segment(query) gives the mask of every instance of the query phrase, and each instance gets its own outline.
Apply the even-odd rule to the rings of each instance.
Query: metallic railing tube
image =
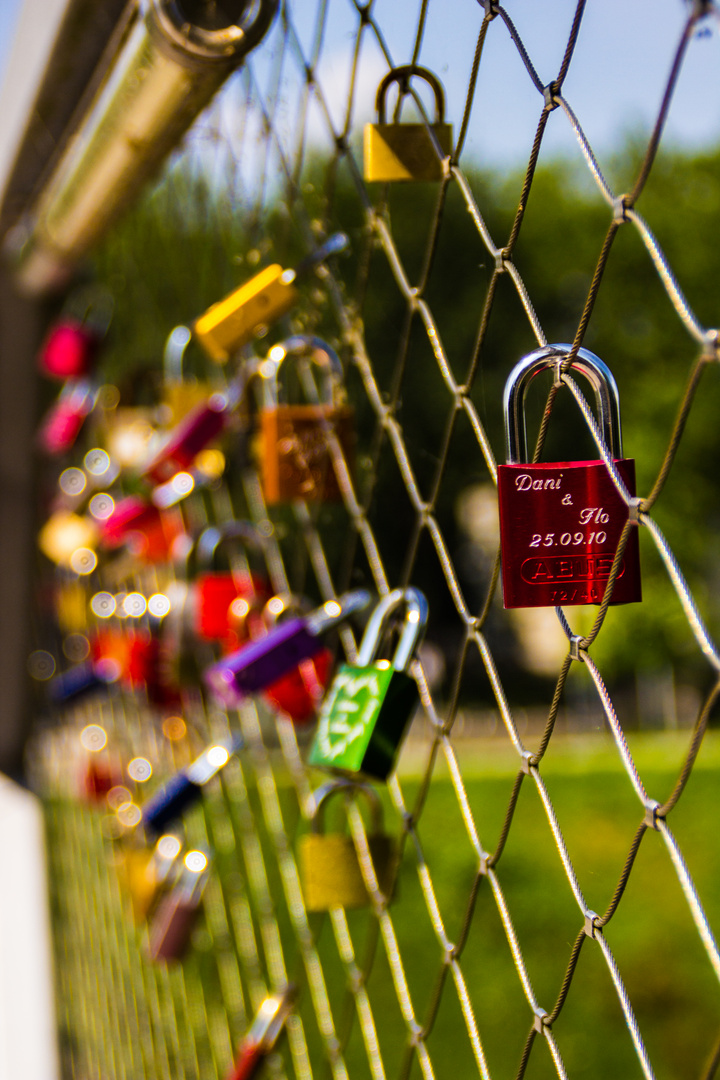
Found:
[[[18,285],[28,294],[39,294],[64,287],[79,259],[91,249],[117,217],[129,205],[229,75],[269,29],[279,0],[250,0],[237,24],[209,30],[188,21],[176,0],[142,0],[138,12],[85,115],[63,151],[29,214],[11,233],[7,243],[17,258]]]

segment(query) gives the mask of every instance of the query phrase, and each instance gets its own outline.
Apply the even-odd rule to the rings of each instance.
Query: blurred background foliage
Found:
[[[148,368],[159,390],[164,341],[173,325],[188,321],[271,261],[292,267],[308,250],[308,239],[341,228],[350,236],[350,253],[334,261],[348,309],[362,318],[367,351],[385,400],[398,387],[396,412],[423,498],[440,482],[436,512],[471,610],[482,609],[495,553],[486,528],[475,535],[467,523],[469,493],[487,492],[490,476],[466,416],[458,415],[442,472],[438,472],[452,401],[416,315],[405,365],[399,364],[408,307],[372,234],[366,210],[342,162],[307,159],[300,185],[278,193],[269,214],[262,215],[182,155],[156,188],[132,212],[95,255],[93,274],[113,291],[117,309],[101,376],[133,394],[135,372]],[[625,454],[636,459],[639,495],[648,493],[657,474],[698,348],[683,326],[634,227],[627,226],[616,237],[584,343],[608,363],[619,385]],[[549,342],[572,342],[612,213],[581,165],[555,159],[538,167],[513,256]],[[715,593],[720,577],[720,558],[714,538],[720,526],[718,372],[713,366],[705,371],[675,463],[653,514],[674,551],[711,632],[720,632]],[[666,152],[657,160],[637,208],[652,229],[701,323],[716,311],[720,250],[708,225],[720,210],[719,156]],[[708,673],[650,537],[641,536],[644,603],[611,610],[592,653],[615,692],[662,673],[677,685],[702,683]],[[375,480],[371,459],[376,422],[320,280],[303,284],[304,303],[254,347],[261,354],[290,330],[316,331],[338,347],[347,363],[348,395],[358,412],[358,489],[370,499],[369,515],[392,584],[408,572],[407,553],[416,518],[390,448],[385,444]],[[441,212],[434,255],[424,291],[455,379],[463,384],[472,365],[493,265],[456,185],[450,184]],[[504,274],[499,281],[469,392],[485,426],[497,460],[504,460],[502,390],[509,370],[537,344],[512,282]],[[387,218],[411,285],[420,279],[435,219],[439,187],[420,184],[370,189],[376,212]],[[409,576],[428,593],[433,618],[429,635],[444,653],[449,674],[464,634],[433,549],[425,536]],[[511,678],[519,701],[545,701],[554,679],[532,668],[513,622],[503,616],[497,595],[486,630],[502,674]],[[474,195],[496,245],[505,243],[515,214],[524,175],[466,170]],[[547,458],[595,456],[575,406],[560,398],[546,445]],[[326,507],[319,521],[340,587],[368,578],[355,553],[348,570],[346,517]],[[606,166],[614,190],[629,188],[641,150],[630,140]],[[478,658],[473,658],[462,681],[468,701],[491,702],[492,693]],[[569,610],[573,628],[583,633],[594,619],[595,608]],[[208,365],[194,345],[186,354],[189,374],[208,375]],[[533,438],[545,394],[539,389],[529,404],[529,439]]]

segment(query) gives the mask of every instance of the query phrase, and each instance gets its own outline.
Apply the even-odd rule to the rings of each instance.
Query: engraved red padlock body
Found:
[[[502,561],[503,601],[505,608],[601,604],[621,535],[630,512],[602,459],[527,464],[524,400],[529,382],[541,372],[553,368],[558,382],[582,374],[594,392],[601,432],[619,474],[631,498],[636,494],[634,460],[623,458],[618,389],[611,372],[601,359],[586,349],[579,348],[566,377],[561,365],[571,350],[571,345],[546,345],[521,360],[510,373],[505,387],[504,404],[508,464],[498,466],[498,488]],[[641,601],[638,535],[635,527],[628,538],[613,590],[611,603],[624,603]]]
[[[38,434],[38,444],[41,450],[53,457],[67,452],[72,448],[93,405],[94,393],[86,382],[82,380],[76,383],[68,383],[57,400],[46,413],[41,423]]]
[[[537,464],[499,465],[498,470],[498,489],[502,545],[503,600],[505,608],[597,604],[602,601],[620,536],[628,517],[628,508],[618,492],[602,460]],[[612,596],[612,604],[641,601],[639,551],[637,529],[633,529],[628,539]],[[630,494],[635,495],[635,462],[631,459],[616,459],[615,464]]]
[[[150,480],[157,484],[165,483],[179,472],[187,470],[192,464],[196,456],[223,432],[231,412],[230,401],[223,394],[213,394],[208,401],[192,410],[172,432],[168,441],[146,469],[145,474]]]
[[[199,574],[195,582],[196,600],[195,633],[204,640],[223,641],[226,651],[238,647],[247,637],[233,632],[231,626],[230,605],[237,599],[245,599],[249,601],[259,599],[265,600],[270,596],[267,581],[259,575],[253,573],[239,574],[207,571]]]
[[[148,562],[164,562],[171,556],[173,546],[183,532],[182,516],[173,508],[162,510],[138,496],[128,496],[117,503],[112,513],[102,525],[101,538],[103,546],[112,549],[128,542],[136,555]]]
[[[330,649],[325,648],[312,659],[302,661],[298,667],[265,689],[263,696],[271,705],[284,713],[296,724],[306,724],[315,717],[330,679],[334,658]]]
[[[66,317],[51,328],[44,341],[38,357],[40,369],[46,376],[62,380],[69,378],[79,378],[88,374],[91,370],[104,336],[84,322]]]

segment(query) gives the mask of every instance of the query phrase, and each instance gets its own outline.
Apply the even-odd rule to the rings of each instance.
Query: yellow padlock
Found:
[[[163,403],[167,406],[168,414],[164,421],[166,427],[170,428],[176,426],[189,413],[198,406],[205,403],[217,388],[204,381],[186,377],[183,371],[184,355],[192,336],[189,328],[180,324],[172,330],[166,342],[163,357],[163,386],[162,391]]]
[[[391,70],[379,85],[376,101],[378,122],[364,125],[364,178],[368,182],[437,181],[443,178],[443,158],[451,154],[453,141],[452,126],[444,122],[444,93],[440,82],[432,72],[416,65],[407,65]],[[386,123],[385,101],[388,89],[395,82],[399,82],[400,100],[409,92],[409,80],[414,75],[431,85],[436,101],[436,120],[430,129],[425,123]],[[440,148],[442,156],[438,154],[431,131]]]
[[[153,850],[143,847],[130,847],[121,853],[117,866],[118,875],[121,887],[128,895],[134,920],[138,924],[145,920],[165,887],[170,883],[182,846],[180,840],[171,833],[160,837]]]
[[[322,817],[327,802],[334,794],[360,792],[369,800],[371,811],[371,831],[368,835],[368,845],[380,891],[388,898],[392,895],[398,863],[398,851],[394,839],[382,833],[382,809],[378,794],[368,785],[357,784],[346,780],[333,780],[321,786],[315,793],[310,832],[301,838],[299,851],[301,873],[306,907],[309,912],[321,912],[337,907],[349,909],[369,906],[371,899],[352,837],[342,833],[321,833]]]
[[[88,598],[86,589],[80,580],[71,580],[57,584],[55,598],[55,609],[58,625],[61,631],[66,634],[79,634],[84,632],[88,625],[87,611],[88,605]]]
[[[261,327],[268,325],[286,313],[298,299],[298,293],[295,284],[296,271],[284,269],[278,264],[273,264],[262,271],[246,283],[212,306],[195,321],[193,328],[196,338],[212,360],[218,363],[226,363],[233,352],[251,340]]]
[[[345,249],[349,242],[345,233],[334,233],[322,245],[308,255],[293,269],[284,270],[278,263],[268,266],[249,281],[212,306],[194,322],[192,329],[198,341],[213,361],[225,364],[232,353],[246,344],[261,330],[288,312],[301,296],[296,286],[297,281],[307,275],[328,257]]]

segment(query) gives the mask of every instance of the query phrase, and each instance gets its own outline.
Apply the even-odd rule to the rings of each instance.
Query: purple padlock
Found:
[[[370,594],[365,590],[357,590],[343,595],[339,600],[329,601],[306,616],[294,617],[278,624],[263,637],[253,641],[225,657],[205,671],[204,679],[212,694],[226,707],[234,708],[245,698],[264,689],[298,666],[303,661],[311,658],[320,652],[323,647],[322,635],[341,624],[355,612],[364,609],[370,601]]]

